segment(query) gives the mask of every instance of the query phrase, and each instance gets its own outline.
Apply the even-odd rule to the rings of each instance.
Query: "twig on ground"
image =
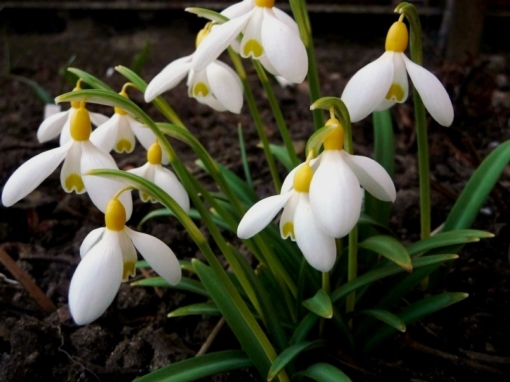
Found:
[[[205,354],[212,344],[217,335],[223,326],[225,322],[225,320],[223,316],[218,322],[209,335],[195,356],[199,356]]]

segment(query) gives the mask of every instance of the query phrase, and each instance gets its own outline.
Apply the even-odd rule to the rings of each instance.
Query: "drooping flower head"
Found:
[[[135,264],[137,260],[137,249],[156,272],[173,286],[181,280],[181,268],[175,255],[171,249],[160,240],[152,236],[132,230],[126,226],[126,211],[120,199],[114,198],[108,204],[105,214],[105,227],[93,230],[87,235],[80,248],[81,261],[72,278],[69,290],[69,308],[74,321],[79,325],[87,324],[100,317],[113,301],[122,282],[135,274]]]
[[[197,48],[191,63],[194,71],[200,71],[219,56],[225,49],[235,41],[242,32],[243,36],[239,48],[240,55],[245,58],[249,57],[259,60],[266,69],[273,74],[282,76],[287,80],[294,83],[301,83],[305,79],[308,69],[307,53],[299,34],[298,26],[295,21],[284,12],[274,6],[274,0],[245,0],[224,10],[222,14],[230,19],[230,20],[213,28],[210,33]]]
[[[408,84],[407,73],[411,78],[413,84],[421,97],[426,108],[434,119],[443,126],[450,126],[453,121],[453,106],[447,93],[440,81],[430,72],[408,59],[404,52],[407,48],[409,39],[406,25],[400,20],[392,25],[388,32],[385,46],[386,52],[378,59],[367,65],[356,73],[347,84],[341,96],[349,111],[352,122],[356,122],[364,118],[374,111],[387,109],[395,104],[405,102],[408,96]]]
[[[237,74],[227,65],[218,60],[211,60],[199,70],[194,70],[191,63],[195,53],[172,62],[161,71],[149,84],[145,92],[145,101],[149,102],[162,93],[174,87],[187,75],[188,95],[216,110],[221,111],[227,110],[236,114],[240,113],[243,102],[243,90],[241,81]],[[197,34],[196,45],[198,48],[204,39],[211,30],[211,25],[209,24]]]

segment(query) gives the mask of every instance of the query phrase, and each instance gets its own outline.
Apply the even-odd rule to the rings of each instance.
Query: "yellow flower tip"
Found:
[[[275,1],[273,0],[255,0],[255,5],[259,7],[273,8]]]
[[[82,103],[73,114],[71,118],[70,125],[70,133],[72,138],[76,141],[85,141],[89,140],[90,135],[91,131],[91,125],[90,116],[88,110],[84,107],[84,103]]]
[[[82,178],[79,174],[75,173],[71,173],[65,180],[65,191],[71,193],[74,189],[77,193],[81,193],[84,191],[85,187]]]
[[[127,115],[127,112],[124,110],[120,108],[116,107],[114,107],[114,112],[120,115]],[[120,95],[128,99],[129,99],[128,95],[125,90],[124,87],[120,93],[119,91],[119,95]]]
[[[147,152],[147,161],[151,164],[152,164],[156,165],[161,164],[162,158],[162,151],[161,147],[158,142],[153,143]]]
[[[291,237],[291,239],[295,240],[294,227],[293,222],[289,222],[291,221],[284,223],[283,228],[282,226],[283,238],[285,239],[289,237]]]
[[[405,94],[404,90],[401,85],[397,84],[398,83],[393,83],[390,87],[386,96],[385,99],[388,100],[394,99],[398,102],[402,102],[404,98]]]
[[[298,169],[294,177],[293,186],[294,190],[298,192],[304,192],[309,193],[310,184],[313,176],[313,171],[311,167],[306,163]]]
[[[337,125],[326,137],[323,142],[324,150],[342,150],[344,143],[344,130],[342,126],[338,120],[333,118],[326,122],[326,126]]]
[[[392,51],[401,53],[405,51],[407,47],[409,38],[408,31],[406,26],[403,22],[399,20],[392,25],[389,30],[387,35],[385,47],[386,51]]]
[[[128,140],[124,139],[120,139],[116,144],[115,146],[115,150],[117,153],[121,153],[124,152],[129,153],[133,150],[133,146],[131,142]]]
[[[200,95],[203,97],[207,97],[208,93],[209,95],[209,90],[208,86],[204,83],[203,82],[199,82],[194,86],[193,93],[195,97],[198,97]]]
[[[105,220],[106,226],[109,230],[116,231],[120,231],[125,228],[126,216],[126,212],[124,207],[122,203],[117,199],[112,199],[108,204],[106,209],[105,216]]]
[[[264,50],[262,46],[258,41],[254,39],[250,39],[244,46],[243,50],[243,54],[247,57],[251,55],[254,58],[259,58],[264,54]]]
[[[135,262],[131,261],[125,261],[123,265],[123,272],[122,281],[127,281],[129,277],[130,276],[134,276],[135,274]]]

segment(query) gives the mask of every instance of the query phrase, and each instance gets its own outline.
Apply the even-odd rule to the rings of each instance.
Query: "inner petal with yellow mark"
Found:
[[[405,96],[405,92],[403,88],[400,84],[396,83],[392,83],[385,98],[386,100],[390,100],[394,99],[398,102],[402,102],[403,101]]]
[[[256,59],[260,58],[264,54],[264,50],[262,46],[258,41],[254,39],[249,39],[246,43],[243,48],[243,55],[248,58],[251,54],[251,56]]]
[[[133,146],[131,142],[129,140],[125,139],[121,139],[119,140],[118,140],[115,146],[115,151],[119,153],[125,152],[128,153],[132,151],[133,150]]]
[[[193,90],[193,94],[195,97],[199,97],[199,96],[203,97],[207,97],[209,95],[210,91],[207,85],[203,82],[199,82],[194,86]]]
[[[65,191],[68,192],[73,192],[73,190],[77,192],[78,193],[82,193],[85,189],[85,187],[82,178],[79,174],[75,173],[70,173],[65,180]]]
[[[285,222],[282,228],[283,238],[286,239],[287,237],[291,237],[292,240],[295,240],[294,227],[293,222],[287,221],[289,222]]]
[[[125,261],[123,265],[123,272],[122,281],[127,281],[129,277],[130,276],[134,276],[135,274],[135,262],[129,261]]]

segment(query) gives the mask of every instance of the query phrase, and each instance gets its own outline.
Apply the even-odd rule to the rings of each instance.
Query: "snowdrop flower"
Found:
[[[149,102],[162,93],[174,87],[188,74],[187,84],[189,96],[194,98],[201,103],[205,104],[214,109],[219,111],[223,111],[227,110],[233,113],[239,114],[243,103],[243,89],[241,81],[237,74],[228,66],[219,60],[211,60],[199,70],[192,69],[192,60],[195,54],[193,54],[174,61],[164,68],[149,84],[145,92],[145,101]],[[198,48],[206,35],[209,33],[210,27],[208,26],[198,33],[196,44]]]
[[[242,32],[243,36],[240,45],[240,55],[245,58],[251,57],[260,61],[265,68],[274,75],[279,75],[294,83],[300,83],[304,81],[308,70],[308,62],[307,53],[299,34],[298,26],[292,18],[274,6],[274,0],[245,0],[224,10],[222,14],[231,19],[226,22],[213,28],[210,33],[198,47],[192,59],[192,68],[196,71],[202,70],[222,53]]]
[[[393,106],[396,102],[401,103],[408,98],[408,86],[407,73],[408,73],[426,108],[434,119],[443,126],[450,126],[454,118],[453,106],[447,93],[440,81],[430,72],[408,59],[404,53],[408,44],[408,32],[405,24],[400,20],[393,24],[388,33],[386,40],[386,52],[379,58],[358,71],[351,79],[346,86],[341,97],[349,111],[352,122],[356,122],[366,117],[375,110],[383,110]]]
[[[40,143],[48,141],[55,138],[60,134],[60,145],[62,146],[71,140],[70,129],[70,122],[75,112],[80,108],[80,101],[73,101],[71,104],[71,108],[66,111],[53,113],[49,117],[45,119],[39,127],[37,133],[37,137]],[[108,121],[108,117],[98,113],[89,112],[91,122],[96,126],[98,126]],[[82,79],[80,79],[73,91],[82,90],[80,84]],[[59,109],[61,107],[56,105]]]
[[[89,140],[91,125],[89,114],[83,103],[73,114],[70,123],[70,132],[71,140],[62,146],[42,153],[30,159],[14,172],[5,185],[2,194],[2,203],[7,207],[11,206],[26,196],[41,184],[58,166],[63,160],[64,162],[61,172],[61,184],[64,190],[69,193],[74,191],[79,194],[87,192],[95,205],[104,212],[108,202],[118,190],[122,188],[123,184],[117,181],[93,176],[81,176],[89,170],[102,168],[111,169],[119,169],[112,157],[107,153],[93,145]],[[130,217],[132,209],[132,202],[130,193],[124,193],[121,197]]]
[[[108,204],[105,214],[106,227],[95,229],[88,234],[80,248],[81,261],[72,278],[69,290],[69,308],[74,321],[79,325],[87,324],[100,317],[112,302],[122,282],[135,274],[135,264],[137,260],[137,249],[156,272],[173,286],[181,280],[181,268],[175,255],[171,249],[160,240],[147,234],[137,232],[126,227],[126,211],[120,200],[114,198]]]
[[[237,234],[241,239],[247,239],[255,235],[267,225],[283,207],[283,211],[280,221],[280,232],[283,239],[289,237],[296,242],[309,264],[316,269],[323,272],[331,270],[336,259],[336,248],[334,238],[323,231],[318,224],[316,215],[310,203],[309,194],[310,184],[313,176],[313,171],[309,163],[304,163],[292,171],[285,180],[280,194],[263,199],[251,207],[243,217],[238,227]]]
[[[315,173],[310,186],[310,205],[318,224],[326,234],[336,238],[346,236],[356,224],[360,216],[362,203],[362,191],[360,185],[368,192],[380,200],[393,202],[396,197],[396,191],[392,180],[383,167],[375,161],[367,157],[351,155],[343,150],[344,132],[339,120],[331,119],[325,124],[336,126],[326,138],[323,143],[324,150],[313,163]]]
[[[112,149],[119,153],[125,152],[130,153],[134,150],[135,144],[135,136],[147,150],[157,138],[151,129],[137,121],[121,108],[114,107],[115,114],[108,120],[99,126],[90,136],[90,141],[107,152],[110,152]],[[132,84],[127,83],[119,94],[129,99],[126,91],[127,87]],[[168,159],[165,154],[163,158],[163,163],[168,163]]]
[[[147,163],[141,167],[129,170],[129,172],[144,178],[152,182],[161,188],[178,203],[181,208],[186,212],[188,212],[190,207],[189,197],[186,191],[173,172],[165,168],[161,165],[162,159],[162,151],[158,142],[155,142],[149,149],[147,153]],[[140,191],[140,198],[145,202],[150,201],[154,203],[156,200],[152,198],[144,192]]]

